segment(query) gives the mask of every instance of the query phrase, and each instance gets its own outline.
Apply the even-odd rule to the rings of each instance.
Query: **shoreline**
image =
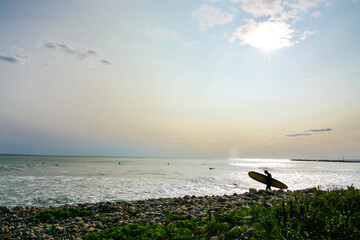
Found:
[[[210,207],[213,212],[221,208],[225,211],[234,211],[241,210],[255,204],[266,204],[272,207],[275,202],[288,199],[291,195],[301,192],[310,195],[314,193],[314,189],[307,189],[291,191],[278,190],[268,191],[250,188],[248,192],[240,194],[235,193],[232,195],[195,197],[186,195],[185,197],[149,199],[145,200],[90,203],[84,203],[80,204],[44,207],[39,206],[27,207],[18,206],[14,207],[10,207],[0,206],[0,239],[68,239],[72,240],[77,239],[81,239],[81,236],[87,233],[96,232],[109,228],[117,226],[121,226],[132,223],[153,224],[163,224],[165,221],[166,213],[171,213],[176,214],[185,219],[200,218],[205,218],[208,214]],[[50,222],[43,222],[34,216],[43,210],[69,209],[67,208],[78,208],[93,211],[95,215],[87,217],[79,217],[64,219],[51,219]]]

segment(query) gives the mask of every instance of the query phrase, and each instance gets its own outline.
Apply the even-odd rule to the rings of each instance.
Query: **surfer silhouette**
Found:
[[[266,177],[266,181],[267,187],[266,185],[266,190],[271,190],[271,181],[272,177],[270,173],[266,170],[263,172],[267,175]]]

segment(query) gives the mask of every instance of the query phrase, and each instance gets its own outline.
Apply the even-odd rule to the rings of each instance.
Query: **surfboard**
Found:
[[[251,171],[248,174],[251,178],[259,182],[266,184],[266,175],[257,172]],[[273,178],[272,177],[271,186],[274,187],[282,189],[287,189],[288,187],[288,186],[281,182]]]

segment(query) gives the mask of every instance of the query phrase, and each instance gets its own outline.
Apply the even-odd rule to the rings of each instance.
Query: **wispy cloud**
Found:
[[[305,41],[308,37],[309,36],[316,34],[315,33],[315,31],[310,31],[306,30],[308,31],[304,31],[300,37],[300,40]]]
[[[320,18],[322,14],[320,11],[314,11],[316,12],[312,12],[311,15],[312,17],[316,18]]]
[[[146,33],[150,38],[160,40],[167,40],[176,39],[178,38],[178,34],[175,32],[168,29],[167,29],[160,27],[155,27],[157,28],[149,29],[146,32]]]
[[[202,0],[205,2],[212,2],[212,3],[224,1],[222,0]]]
[[[108,60],[104,59],[100,61],[102,62],[102,63],[106,65],[111,65],[111,62]]]
[[[284,136],[289,137],[295,137],[306,136],[310,136],[313,134],[311,133],[326,132],[333,131],[333,129],[329,128],[324,128],[322,129],[313,129],[307,130],[303,133],[298,133],[286,135]]]
[[[331,3],[327,0],[297,0],[295,1],[284,1],[284,5],[288,6],[294,9],[298,9],[304,11],[308,9],[309,8],[320,7],[318,6],[322,3],[329,4]]]
[[[288,137],[295,137],[306,136],[310,136],[313,134],[307,133],[298,133],[296,134],[290,134],[285,136]]]
[[[325,128],[321,129],[314,129],[306,130],[306,132],[324,132],[333,131],[333,129],[329,128]]]
[[[110,60],[106,58],[105,54],[98,50],[87,47],[82,45],[71,43],[66,43],[49,39],[43,39],[42,46],[47,49],[52,51],[56,55],[59,57],[64,56],[75,60],[80,63],[82,63],[91,67],[108,66],[112,64]]]
[[[23,49],[14,46],[12,47],[11,47],[9,52],[8,53],[4,53],[0,52],[0,61],[4,61],[10,63],[18,64],[22,64],[26,62],[27,57],[24,53]]]
[[[232,21],[234,17],[233,15],[227,12],[222,12],[220,8],[216,8],[216,7],[204,4],[200,7],[200,8],[193,11],[192,14],[193,17],[198,20],[199,29],[204,32],[208,27],[212,27],[216,25],[223,25],[228,23]]]
[[[0,54],[0,60],[12,63],[19,63],[23,62],[21,61],[21,57],[20,59],[19,57],[14,55],[12,56],[1,53]]]
[[[281,4],[281,0],[232,0],[233,3],[241,2],[241,8],[246,12],[250,13],[256,18],[258,18],[262,16],[274,16],[282,12],[283,8]]]
[[[195,48],[196,47],[201,45],[201,42],[198,40],[193,40],[195,41],[190,41],[185,43],[186,48],[191,49]]]

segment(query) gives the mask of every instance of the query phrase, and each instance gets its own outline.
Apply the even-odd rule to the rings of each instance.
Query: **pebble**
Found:
[[[152,224],[164,224],[166,220],[166,212],[176,213],[187,219],[196,218],[204,218],[208,216],[208,210],[211,204],[213,211],[218,209],[236,211],[252,205],[265,203],[271,207],[275,202],[288,198],[294,192],[281,190],[275,191],[270,191],[258,190],[251,188],[248,193],[219,196],[191,196],[187,195],[183,197],[153,199],[134,201],[121,201],[111,202],[89,203],[70,205],[66,205],[55,207],[43,207],[39,206],[25,207],[20,206],[14,207],[0,206],[0,239],[81,239],[81,236],[87,233],[99,231],[112,227],[125,225],[130,223],[145,222]],[[93,211],[95,215],[87,217],[78,217],[66,219],[52,219],[51,222],[42,222],[34,216],[42,211],[52,209],[65,209],[70,207],[80,208]],[[251,238],[252,233],[251,229],[242,236],[246,238]],[[312,193],[311,189],[299,190],[307,193]],[[216,239],[216,236],[210,239]]]

